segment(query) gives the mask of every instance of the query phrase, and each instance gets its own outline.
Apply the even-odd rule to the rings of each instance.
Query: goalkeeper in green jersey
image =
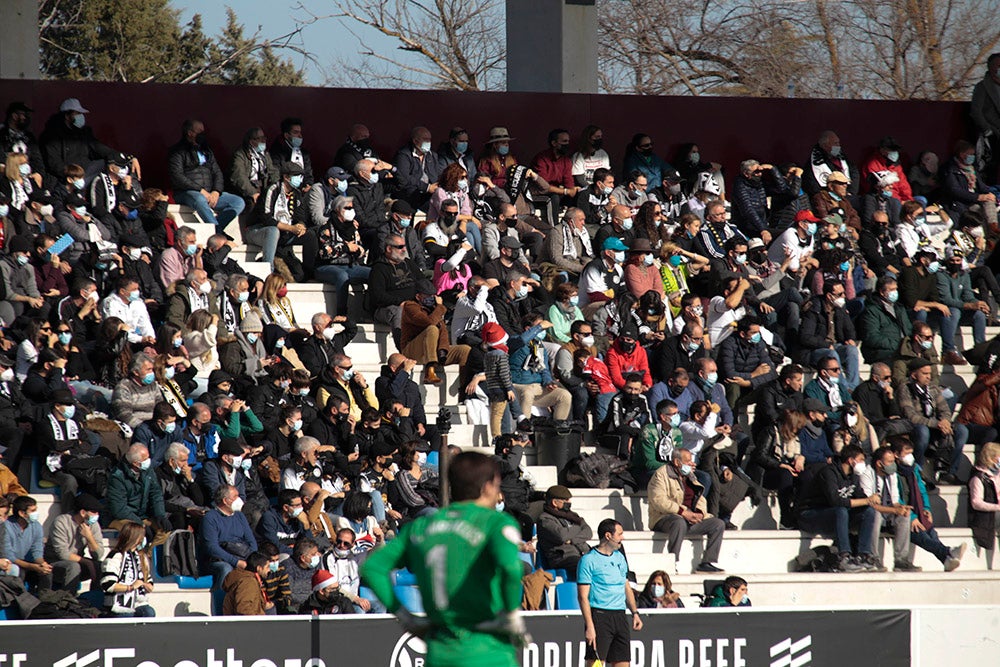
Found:
[[[427,667],[514,667],[519,664],[515,650],[528,640],[520,614],[522,563],[517,556],[521,530],[515,520],[507,514],[496,510],[500,494],[500,472],[498,464],[491,458],[479,453],[464,452],[453,458],[447,471],[453,504],[431,515],[415,519],[400,530],[398,537],[370,555],[362,566],[361,575],[390,611],[396,614],[405,629],[427,641]],[[415,617],[403,607],[393,591],[389,572],[404,567],[416,576],[427,618]]]

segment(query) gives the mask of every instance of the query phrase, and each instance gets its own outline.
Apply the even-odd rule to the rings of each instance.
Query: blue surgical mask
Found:
[[[82,177],[78,179],[75,179],[72,183],[75,189],[79,190],[83,190],[85,186],[85,181]]]
[[[700,152],[695,151],[690,153],[689,154],[688,159],[691,164],[700,164]]]
[[[20,165],[19,166],[19,173],[24,176],[28,176],[31,172],[31,168],[30,164],[26,162]]]
[[[34,523],[38,523],[40,519],[40,515],[37,510],[28,514],[28,521]]]
[[[260,154],[264,154],[266,150],[266,144],[264,143],[257,143],[255,147],[256,152]]]
[[[933,346],[933,341],[923,340],[920,344],[921,348],[925,350],[929,349]]]
[[[303,137],[290,137],[289,143],[292,148],[300,148],[303,142]]]
[[[398,221],[401,228],[405,229],[411,226],[411,219],[407,218],[403,218]]]
[[[899,296],[898,290],[891,290],[887,295],[887,301],[892,304],[897,303]]]
[[[140,470],[144,471],[148,471],[150,468],[152,463],[151,459],[147,458],[140,463]]]
[[[614,255],[614,261],[618,263],[625,263],[626,255],[625,251],[616,251]]]
[[[810,236],[814,236],[817,232],[818,228],[817,223],[810,222],[807,227],[807,234]]]
[[[746,253],[742,253],[737,255],[734,259],[736,263],[736,264],[740,265],[745,264],[745,263],[747,259],[747,255]]]
[[[87,210],[86,206],[78,206],[74,208],[74,211],[78,216],[83,217],[87,215]]]
[[[499,155],[504,156],[508,155],[509,151],[509,146],[505,145],[497,146],[496,151]]]
[[[840,157],[842,153],[842,149],[840,145],[835,145],[830,148],[830,155],[833,157]]]
[[[164,432],[167,434],[171,434],[175,432],[177,424],[175,420],[174,422],[169,422],[164,425]]]
[[[605,195],[609,195],[613,192],[613,188],[611,187],[603,187],[603,192]]]
[[[164,373],[166,380],[172,380],[175,376],[176,372],[174,367],[170,366],[165,369]]]
[[[718,372],[710,372],[705,379],[705,383],[708,385],[713,386],[718,382]]]
[[[681,476],[686,477],[690,476],[694,470],[690,464],[682,464],[680,470]]]
[[[72,333],[68,332],[60,332],[58,335],[58,339],[61,344],[65,346],[65,345],[69,345],[72,339]]]
[[[419,145],[419,149],[422,153],[426,154],[430,152],[431,148],[431,141],[424,141]]]
[[[515,293],[516,298],[523,298],[527,296],[529,292],[529,288],[525,285],[523,285]]]
[[[631,218],[627,218],[621,221],[623,230],[627,231],[633,229],[633,221]]]
[[[254,344],[257,342],[258,338],[258,334],[256,333],[247,333],[246,336],[247,339],[250,344]]]
[[[643,261],[646,266],[651,266],[654,264],[655,258],[652,254],[646,254]]]
[[[497,512],[503,512],[505,508],[505,502],[501,500],[496,503],[495,508]]]
[[[675,428],[680,426],[681,421],[681,417],[679,413],[676,413],[670,416],[670,423],[671,427]]]
[[[302,419],[298,419],[296,420],[295,420],[292,426],[292,430],[296,432],[300,430],[302,430],[301,429],[303,425],[303,421]]]
[[[300,188],[303,182],[303,175],[299,174],[294,175],[290,176],[289,183],[292,187],[297,189]]]
[[[29,256],[25,255],[18,254],[16,257],[16,261],[18,265],[23,266],[27,264],[29,260]]]
[[[129,294],[129,302],[135,302],[141,300],[141,294],[139,290],[132,290]]]
[[[372,172],[369,177],[369,181],[371,185],[377,184],[379,180],[379,176],[376,172]]]
[[[173,349],[174,348],[180,348],[182,344],[182,339],[180,338],[175,338],[172,342]]]
[[[569,304],[574,307],[578,306],[579,302],[579,297],[578,295],[574,295],[570,297],[569,298]]]
[[[889,163],[893,163],[898,162],[900,155],[898,151],[888,151],[886,157]]]
[[[669,262],[672,267],[679,267],[682,263],[682,257],[679,255],[673,255],[669,257]]]
[[[464,154],[468,149],[468,142],[456,142],[455,147],[456,152],[460,154]]]
[[[87,524],[89,525],[93,525],[98,523],[99,519],[99,514],[92,514],[87,517]]]
[[[317,555],[312,556],[310,560],[310,566],[311,568],[315,568],[319,567],[320,563],[320,557],[317,553]]]
[[[840,270],[845,272],[849,270],[850,268],[850,263],[847,261],[843,261],[839,266]]]
[[[343,378],[348,381],[352,379],[354,377],[355,373],[354,369],[352,367],[351,369],[345,370],[343,374]]]
[[[278,349],[283,349],[285,345],[285,340],[286,339],[282,338],[275,341],[275,348]]]
[[[544,341],[547,335],[545,330],[541,330],[536,336],[537,340],[542,341]]]
[[[247,291],[243,291],[238,294],[237,298],[239,303],[244,303],[248,301],[249,297],[249,292]]]
[[[6,217],[9,213],[9,205],[7,204],[3,204],[1,205],[0,206],[0,217]]]
[[[751,335],[749,339],[751,343],[756,344],[760,343],[762,339],[762,338],[761,334],[759,332],[752,335]]]
[[[271,573],[277,573],[280,567],[280,563],[275,561],[273,561],[268,563],[268,568]]]
[[[938,272],[940,270],[941,266],[939,262],[935,260],[931,262],[927,268],[928,272],[933,274]]]
[[[194,256],[197,251],[197,244],[188,244],[185,248],[185,254],[189,256]]]
[[[76,128],[80,128],[84,127],[86,121],[84,114],[76,113],[73,118],[72,123]]]
[[[241,462],[241,469],[245,471],[250,470],[253,464],[253,460],[250,458],[244,458]]]
[[[964,162],[966,165],[973,165],[975,162],[975,154],[970,154],[966,156],[965,155]]]
[[[468,179],[460,179],[457,184],[460,191],[467,191],[469,187]]]
[[[336,190],[341,193],[345,193],[348,187],[348,183],[347,180],[342,180],[338,179],[337,181]]]
[[[150,371],[142,377],[142,383],[145,385],[149,385],[153,383],[155,379],[155,375],[154,372]]]
[[[68,405],[62,407],[62,412],[63,416],[67,419],[72,419],[75,415],[75,405]]]

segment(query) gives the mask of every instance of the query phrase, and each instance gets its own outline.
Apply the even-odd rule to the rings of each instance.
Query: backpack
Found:
[[[796,558],[797,571],[802,572],[839,572],[838,557],[829,546],[824,545],[813,548]]]
[[[196,556],[196,540],[193,532],[186,530],[174,530],[168,535],[162,551],[163,558],[159,560],[159,575],[164,577],[174,575],[193,577],[199,577],[199,571]]]
[[[623,488],[625,481],[625,476],[630,476],[627,470],[627,462],[611,454],[595,453],[593,454],[583,454],[569,461],[564,471],[566,485],[579,488]]]

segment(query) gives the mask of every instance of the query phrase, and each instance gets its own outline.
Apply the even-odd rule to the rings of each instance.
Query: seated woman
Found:
[[[219,316],[204,309],[199,309],[190,314],[186,322],[182,334],[183,346],[187,353],[192,365],[196,370],[196,378],[208,380],[212,372],[220,368],[217,340]]]
[[[664,570],[656,570],[650,576],[645,586],[636,601],[639,608],[683,608],[684,604],[679,593],[672,590],[672,584],[669,576]]]
[[[187,416],[188,408],[185,393],[177,382],[175,366],[169,364],[170,358],[164,354],[159,354],[154,360],[154,370],[155,382],[163,398],[174,410],[178,419],[182,420]]]
[[[428,206],[427,220],[432,223],[441,221],[444,216],[443,210],[445,201],[453,201],[457,207],[457,212],[454,220],[460,223],[468,241],[478,253],[482,254],[482,241],[481,226],[478,220],[474,217],[469,192],[470,185],[466,169],[459,163],[453,163],[444,169],[438,181],[438,187],[431,196]]]
[[[789,529],[795,525],[792,503],[797,488],[799,475],[805,470],[805,458],[801,452],[799,433],[806,426],[807,418],[801,411],[785,410],[755,450],[750,466],[751,477],[755,478],[765,489],[777,491],[780,512],[779,527]]]
[[[109,413],[112,390],[96,384],[96,373],[91,363],[90,356],[79,348],[83,341],[76,340],[69,324],[61,321],[56,328],[57,342],[53,348],[60,356],[68,360],[64,372],[64,379],[74,391],[80,403],[100,412]]]
[[[404,521],[432,514],[437,510],[437,502],[434,494],[425,488],[428,482],[428,473],[421,465],[421,458],[426,459],[426,455],[417,450],[418,441],[409,441],[399,448],[400,468],[394,479],[390,484],[390,500],[393,507],[402,514]]]
[[[201,393],[207,386],[207,382],[202,384],[199,391],[199,383],[195,380],[198,370],[191,362],[183,342],[183,338],[181,329],[169,323],[164,323],[157,332],[157,340],[154,348],[158,354],[166,357],[166,365],[174,369],[172,380],[181,390],[185,396],[196,392]]]
[[[272,273],[265,279],[261,296],[257,303],[257,305],[261,312],[261,317],[265,324],[274,324],[288,330],[299,329],[291,302],[287,295],[287,283],[284,277],[277,273]]]
[[[142,524],[126,520],[119,530],[119,536],[115,546],[103,564],[103,574],[101,580],[101,588],[105,594],[104,608],[114,617],[155,617],[155,611],[148,603],[148,594],[152,592],[154,587],[149,574],[150,564],[144,552],[147,547],[145,529]]]

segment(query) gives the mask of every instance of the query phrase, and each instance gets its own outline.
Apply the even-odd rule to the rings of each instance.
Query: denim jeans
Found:
[[[877,517],[875,510],[869,506],[850,508],[843,506],[815,509],[807,509],[800,512],[798,522],[800,530],[825,535],[833,535],[839,552],[844,553],[851,553],[850,533],[852,528],[858,531],[858,554],[873,554],[872,538]]]
[[[262,248],[263,260],[273,267],[274,260],[280,235],[280,232],[276,226],[270,226],[256,225],[246,229],[244,235],[244,240],[259,246]]]
[[[942,352],[952,352],[956,350],[954,339],[960,323],[971,323],[973,327],[974,342],[977,344],[985,341],[986,314],[978,310],[971,311],[954,308],[950,308],[951,315],[947,317],[942,316],[940,320],[940,330],[942,341]]]
[[[478,225],[470,221],[466,225],[466,239],[474,248],[478,254],[482,255],[482,233]]]
[[[348,311],[347,302],[349,285],[351,281],[367,281],[371,271],[371,267],[356,265],[330,265],[316,267],[314,274],[315,278],[321,282],[333,285],[336,291],[336,315],[346,315]]]
[[[214,591],[221,590],[222,582],[229,573],[235,569],[233,566],[226,562],[221,560],[219,561],[214,561],[210,563],[210,573],[212,576],[212,584],[211,589]]]
[[[860,361],[860,355],[857,345],[836,344],[834,349],[818,349],[811,352],[810,363],[814,368],[822,358],[835,357],[842,368],[840,383],[848,392],[852,392],[861,382],[859,373]]]
[[[951,555],[951,550],[941,542],[933,526],[929,529],[921,532],[912,531],[910,535],[910,543],[931,553],[942,563]]]
[[[78,400],[82,403],[90,406],[98,411],[110,414],[111,401],[113,392],[109,389],[93,383],[89,381],[77,380],[68,383],[74,391]]]
[[[154,617],[156,616],[154,608],[149,605],[139,605],[130,613],[114,613],[113,616],[117,618],[138,617]]]
[[[244,210],[245,203],[242,197],[225,192],[221,193],[214,209],[210,207],[207,200],[199,191],[187,190],[174,191],[174,198],[177,203],[195,209],[203,221],[208,224],[215,224],[219,230],[223,229]]]

